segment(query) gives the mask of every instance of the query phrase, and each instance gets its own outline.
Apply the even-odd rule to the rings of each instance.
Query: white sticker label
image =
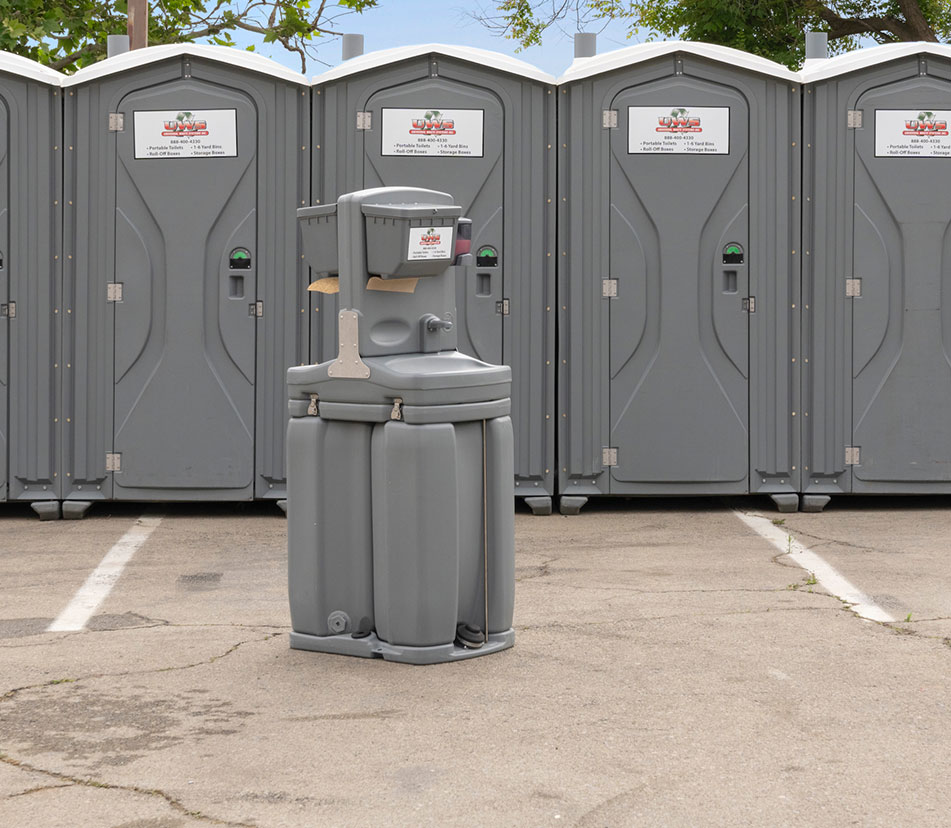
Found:
[[[134,153],[136,159],[160,159],[208,157],[237,157],[236,109],[206,109],[201,110],[134,111]]]
[[[628,107],[628,154],[729,154],[730,107],[632,107]]]
[[[875,110],[875,157],[951,157],[951,135],[949,135],[949,122],[951,122],[951,110]]]
[[[453,229],[450,225],[441,227],[409,227],[409,242],[407,256],[408,261],[415,261],[445,259],[451,258],[453,253]]]
[[[480,109],[456,109],[450,110],[391,108],[382,108],[382,156],[393,156],[483,157],[484,111]]]

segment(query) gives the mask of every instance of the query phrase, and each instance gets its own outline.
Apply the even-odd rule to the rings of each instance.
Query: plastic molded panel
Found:
[[[481,467],[481,437],[475,424],[414,426],[395,422],[376,427],[372,447],[373,484],[374,584],[377,635],[391,644],[430,646],[452,642],[455,636],[459,607],[460,560],[465,556],[475,562],[477,550],[470,548],[482,535],[468,530],[459,521],[472,517],[471,504],[481,513],[480,502],[472,503],[477,488],[472,479],[459,479],[459,470]],[[471,580],[474,567],[466,567],[465,575]]]
[[[176,110],[184,99],[193,110],[234,109],[236,114],[238,156],[233,158],[136,159],[132,128],[117,134],[116,211],[116,280],[123,284],[123,301],[115,303],[115,431],[112,450],[122,455],[122,470],[115,478],[115,498],[162,497],[162,492],[195,489],[231,490],[236,499],[253,497],[254,459],[255,317],[248,314],[256,293],[254,268],[236,274],[241,290],[231,289],[228,252],[237,246],[246,247],[257,260],[256,197],[257,156],[256,115],[247,95],[190,79],[161,85],[126,96],[119,105],[123,111]]]
[[[876,158],[874,116],[867,128],[855,132],[854,273],[862,278],[862,297],[853,300],[853,445],[862,447],[860,464],[853,468],[853,492],[872,491],[891,482],[951,484],[951,239],[951,187],[937,183],[951,180],[951,158]],[[877,109],[906,109],[913,120],[922,109],[951,111],[951,83],[931,77],[874,89],[862,95],[856,107],[872,114]]]
[[[60,497],[62,475],[60,464],[62,360],[60,350],[61,269],[62,105],[59,89],[22,77],[0,73],[0,280],[0,304],[16,303],[15,317],[0,316],[0,500],[54,500]],[[17,58],[18,72],[30,66],[33,62]],[[40,79],[49,73],[37,64],[35,76]]]
[[[370,485],[370,452],[372,424],[331,421],[316,417],[291,418],[288,427],[289,478],[288,483],[288,581],[292,626],[295,631],[318,636],[331,635],[328,619],[332,612],[345,612],[352,620],[354,630],[365,616],[373,625],[372,542]]]
[[[747,267],[723,264],[722,249],[732,240],[748,248],[749,225],[748,112],[744,99],[735,89],[692,78],[675,77],[657,80],[622,91],[611,104],[619,112],[620,128],[611,131],[610,275],[618,280],[618,296],[610,301],[610,446],[618,447],[618,465],[611,470],[611,493],[639,490],[656,485],[694,483],[720,492],[748,492],[748,333],[750,316],[742,304],[750,294]],[[628,107],[659,107],[682,101],[729,109],[728,155],[629,154]]]
[[[7,231],[9,214],[9,164],[7,110],[5,106],[0,106],[0,253],[4,258],[3,265],[0,269],[0,304],[7,305],[10,300],[9,264],[7,260],[9,248],[9,235]],[[8,316],[0,316],[0,501],[7,499],[9,372],[9,342],[11,321]]]

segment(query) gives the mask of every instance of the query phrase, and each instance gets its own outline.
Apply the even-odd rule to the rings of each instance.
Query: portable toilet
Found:
[[[804,70],[804,132],[803,411],[803,509],[819,511],[833,494],[877,494],[951,493],[951,252],[951,46],[924,42],[883,45],[824,60],[810,60]]]
[[[559,81],[559,488],[563,513],[576,513],[591,495],[660,495],[769,494],[783,510],[798,507],[798,392],[799,281],[800,93],[798,75],[771,61],[732,49],[699,43],[668,42],[643,44],[575,61]]]
[[[305,77],[265,58],[230,48],[182,44],[133,50],[82,69],[65,81],[66,204],[64,221],[66,258],[64,515],[79,517],[93,500],[233,500],[285,496],[284,434],[287,420],[284,385],[286,367],[306,360],[306,271],[300,251],[295,209],[309,202],[309,89]]]
[[[62,122],[61,83],[64,76],[27,58],[0,52],[0,500],[29,501],[41,518],[58,518],[61,479],[58,474],[58,456],[61,430],[57,415],[61,368],[58,324],[61,298],[61,272],[60,203],[62,188]]]
[[[512,413],[515,433],[515,491],[538,513],[549,513],[554,490],[555,196],[555,131],[554,78],[526,63],[498,53],[466,47],[427,44],[358,55],[314,79],[313,203],[333,203],[342,193],[380,186],[413,186],[449,192],[471,222],[473,264],[456,267],[458,350],[489,363],[505,363],[513,368]],[[314,292],[311,302],[312,332],[311,362],[325,361],[336,353],[337,296]]]

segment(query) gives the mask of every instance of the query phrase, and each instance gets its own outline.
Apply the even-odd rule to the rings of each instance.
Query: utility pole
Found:
[[[127,29],[129,40],[129,46],[131,50],[148,47],[148,0],[128,0],[128,24]]]

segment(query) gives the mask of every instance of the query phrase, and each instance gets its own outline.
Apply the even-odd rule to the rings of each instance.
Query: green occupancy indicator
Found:
[[[229,255],[229,267],[232,269],[251,269],[251,254],[246,248],[234,248]]]
[[[493,248],[489,247],[484,247],[476,254],[481,257],[491,256],[495,256],[496,252]]]
[[[744,251],[743,246],[737,243],[728,243],[723,249],[722,259],[723,264],[738,265],[744,264]]]

